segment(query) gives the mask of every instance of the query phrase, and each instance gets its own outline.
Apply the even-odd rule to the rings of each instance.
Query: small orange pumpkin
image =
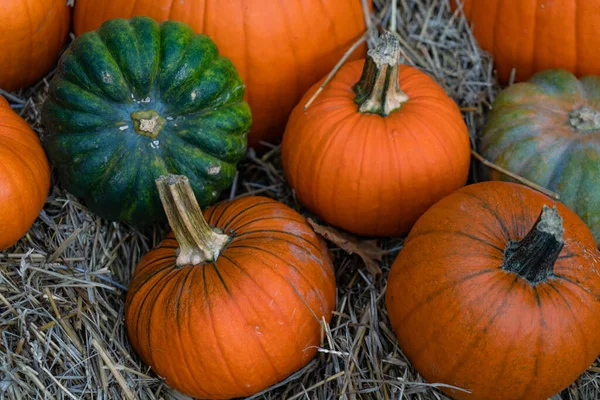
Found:
[[[433,79],[415,68],[399,64],[400,50],[398,39],[386,31],[377,47],[370,51],[367,60],[354,61],[344,65],[311,105],[305,111],[304,106],[323,82],[318,82],[309,90],[290,116],[282,144],[282,158],[285,175],[301,203],[328,223],[360,235],[392,236],[405,234],[424,211],[438,200],[466,184],[470,162],[470,141],[466,125],[457,106]]]
[[[408,236],[390,271],[386,296],[386,304],[391,323],[403,352],[426,380],[458,387],[463,390],[440,387],[455,399],[492,400],[546,400],[569,385],[590,366],[600,351],[600,255],[591,232],[579,217],[567,207],[532,189],[515,183],[493,181],[474,184],[460,189],[434,205],[418,220]]]
[[[302,216],[283,204],[265,197],[247,197],[221,203],[205,210],[203,217],[186,177],[170,175],[157,180],[160,195],[173,231],[158,247],[145,255],[137,266],[128,291],[125,314],[127,330],[133,347],[146,363],[172,387],[188,395],[203,398],[228,398],[252,395],[278,382],[305,365],[313,358],[320,343],[321,319],[330,320],[335,304],[336,287],[332,261],[324,241],[317,236]]]
[[[15,244],[29,229],[39,214],[46,200],[50,185],[50,171],[49,164],[38,137],[25,120],[13,111],[4,97],[0,96],[0,251]]]
[[[2,31],[0,38],[0,88],[8,91],[12,91],[30,86],[47,74],[57,62],[60,52],[66,43],[70,27],[70,20],[71,12],[66,0],[3,0],[0,5],[0,24]]]

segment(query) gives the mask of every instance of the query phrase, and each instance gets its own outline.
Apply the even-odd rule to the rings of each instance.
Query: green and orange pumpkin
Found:
[[[600,242],[600,145],[600,76],[588,76],[579,80],[567,70],[546,70],[535,75],[527,82],[516,84],[502,91],[495,99],[483,130],[478,135],[477,144],[479,151],[484,157],[503,168],[557,193],[561,201],[578,214],[589,227],[598,243]],[[512,181],[510,177],[494,169],[483,167],[481,178]]]

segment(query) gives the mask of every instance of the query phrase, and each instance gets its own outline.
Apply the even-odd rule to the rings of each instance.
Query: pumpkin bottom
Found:
[[[302,310],[294,288],[276,280],[271,284],[257,275],[235,282],[230,277],[235,274],[225,268],[218,268],[225,286],[216,282],[219,278],[211,264],[171,271],[171,280],[161,283],[165,287],[154,289],[146,298],[155,302],[150,315],[137,309],[137,303],[127,306],[126,315],[128,328],[140,324],[129,331],[129,336],[136,351],[170,387],[195,398],[210,399],[227,399],[250,396],[268,388],[302,368],[312,360],[320,343],[320,326],[305,305]],[[331,312],[312,303],[311,309],[329,323]],[[135,337],[151,331],[147,343],[141,343]],[[312,290],[302,296],[310,303]],[[207,276],[204,284],[199,280],[201,275]],[[169,300],[174,294],[178,294],[177,301]],[[187,272],[189,268],[197,269],[197,272]],[[327,288],[328,292],[333,293],[334,288]],[[331,303],[333,299],[323,299]],[[299,291],[306,292],[300,286]]]
[[[315,192],[304,183],[318,181],[318,177],[302,166],[292,166],[284,170],[288,179],[298,175],[303,175],[302,179],[297,179],[298,184],[293,185],[299,202],[317,216],[331,225],[356,235],[365,236],[405,236],[423,213],[438,201],[466,184],[468,178],[469,168],[468,158],[465,159],[459,173],[449,173],[443,170],[435,171],[425,180],[407,183],[405,188],[399,189],[397,183],[400,177],[391,177],[386,181],[358,190],[354,181],[341,179],[333,180],[334,186]],[[322,167],[322,170],[336,170],[336,168]],[[430,181],[440,182],[434,186],[429,185]],[[307,174],[297,174],[296,170],[301,170]],[[360,165],[353,168],[359,171]],[[285,154],[283,163],[286,165]],[[336,164],[331,161],[330,166]]]
[[[121,221],[140,229],[158,222],[163,222],[166,218],[154,186],[154,180],[162,175],[173,171],[185,173],[193,178],[193,186],[196,197],[201,206],[213,204],[224,189],[231,184],[234,174],[233,163],[199,151],[183,139],[181,125],[190,123],[193,118],[202,118],[192,113],[182,116],[176,114],[158,99],[134,100],[133,104],[115,104],[114,119],[98,129],[100,139],[88,138],[81,140],[78,135],[56,134],[49,137],[45,145],[46,150],[56,169],[62,186],[73,195],[82,198],[90,211],[110,221]],[[242,153],[239,145],[233,143],[231,152]],[[89,149],[82,158],[80,147]],[[231,121],[225,115],[221,121]],[[115,131],[120,133],[115,137]]]
[[[21,198],[10,198],[6,199],[0,196],[0,204],[3,208],[3,212],[6,216],[0,216],[0,251],[4,250],[14,245],[24,236],[25,236],[37,218],[38,215],[42,208],[35,205],[30,205],[14,207],[15,204],[21,204]],[[6,208],[19,209],[14,213],[10,213],[6,214]],[[37,213],[28,212],[23,210],[33,210],[33,209],[37,210]],[[6,204],[12,204],[12,206],[5,207]]]
[[[433,302],[414,312],[411,318],[391,318],[393,329],[397,336],[400,347],[417,371],[430,383],[439,383],[453,387],[440,386],[440,390],[456,400],[545,400],[569,386],[594,362],[596,355],[580,343],[570,343],[561,350],[553,339],[545,340],[544,330],[538,331],[533,327],[535,320],[514,322],[515,318],[524,317],[522,301],[516,297],[506,300],[477,300],[486,305],[477,310],[464,304],[458,304],[434,322],[430,316],[440,315],[440,310],[449,309],[443,301]],[[504,288],[499,289],[488,286],[489,290],[483,289],[486,293],[505,290],[515,280],[514,276],[505,276],[498,285]],[[391,313],[397,313],[398,307],[405,307],[410,301],[391,295],[387,300],[398,305],[389,307]],[[548,330],[553,329],[560,324],[566,333],[579,322],[572,320],[561,323],[549,323]],[[480,279],[471,285],[473,292],[485,286],[484,281]],[[463,312],[472,313],[473,317],[469,322],[456,314]],[[449,326],[453,324],[472,327],[469,331]],[[548,322],[553,318],[549,312],[540,311]],[[473,294],[471,298],[476,301],[477,296]],[[402,290],[392,285],[391,289]],[[562,336],[567,341],[568,333]]]

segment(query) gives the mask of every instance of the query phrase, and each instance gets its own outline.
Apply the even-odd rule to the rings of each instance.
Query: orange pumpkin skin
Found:
[[[71,11],[65,0],[3,0],[0,5],[0,25],[3,33],[0,37],[0,81],[0,88],[10,91],[28,87],[38,81],[52,69],[56,63],[68,37],[70,26]]]
[[[208,224],[221,229],[233,238],[221,252],[214,264],[175,267],[177,242],[171,233],[156,249],[146,254],[138,264],[131,282],[127,298],[125,316],[129,337],[135,350],[168,385],[186,394],[200,398],[229,398],[251,395],[274,384],[305,365],[313,358],[320,343],[321,327],[315,316],[329,321],[335,305],[336,288],[333,267],[327,247],[300,215],[282,203],[262,197],[248,197],[221,203],[204,210]]]
[[[106,20],[118,17],[128,18],[144,14],[159,21],[170,19],[185,22],[197,33],[202,33],[211,37],[217,45],[220,53],[232,60],[246,85],[246,99],[252,111],[253,123],[249,138],[249,146],[261,148],[260,141],[275,143],[281,138],[289,114],[304,92],[315,82],[330,71],[349,48],[365,31],[364,13],[362,7],[362,0],[289,0],[283,1],[243,0],[235,2],[228,0],[198,0],[194,1],[152,0],[125,1],[121,0],[77,0],[74,11],[74,30],[77,35],[96,29]],[[364,43],[356,49],[349,59],[358,59],[365,56],[367,47]],[[369,7],[373,1],[368,0]]]
[[[470,145],[468,132],[457,106],[429,76],[413,67],[401,65],[399,76],[400,88],[409,98],[402,108],[385,117],[374,114],[362,114],[358,111],[352,86],[360,79],[365,60],[357,60],[344,65],[305,112],[303,108],[322,82],[317,83],[309,90],[291,114],[282,143],[282,159],[285,176],[302,204],[329,223],[358,235],[393,236],[406,234],[417,219],[429,206],[466,183],[469,171]]]
[[[600,0],[512,0],[504,3],[499,0],[461,0],[466,18],[472,23],[474,35],[481,47],[492,54],[500,82],[504,84],[509,82],[512,68],[516,68],[515,81],[525,81],[535,73],[545,69],[556,68],[566,69],[578,76],[593,75],[600,74],[600,60],[597,54],[597,49],[600,45]],[[457,5],[456,0],[451,0],[454,10]]]
[[[390,271],[386,296],[388,313],[402,350],[422,376],[430,382],[439,382],[471,390],[471,395],[457,390],[440,388],[455,399],[515,400],[544,400],[571,384],[594,360],[600,351],[600,303],[597,299],[600,294],[599,254],[590,230],[574,212],[540,193],[521,185],[503,182],[485,182],[467,186],[446,197],[428,210],[414,226]],[[534,285],[517,274],[501,268],[509,240],[521,240],[532,227],[543,205],[556,206],[563,219],[565,243],[554,265],[555,276]]]
[[[36,134],[24,120],[12,110],[4,97],[0,96],[0,251],[15,244],[29,229],[39,214],[46,200],[50,184],[50,168],[44,151]]]

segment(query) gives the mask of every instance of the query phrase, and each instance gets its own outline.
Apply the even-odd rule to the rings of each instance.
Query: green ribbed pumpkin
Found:
[[[193,33],[190,27],[180,22],[167,21],[160,24],[146,17],[108,20],[97,30],[82,35],[73,41],[61,58],[56,75],[50,83],[49,96],[43,107],[43,122],[47,131],[46,150],[64,188],[84,200],[91,211],[107,219],[125,222],[137,226],[143,226],[165,219],[154,181],[160,176],[169,173],[186,175],[189,179],[199,203],[203,207],[216,201],[220,193],[232,184],[238,162],[245,154],[251,121],[250,106],[243,100],[245,87],[236,69],[230,60],[219,55],[217,47],[208,36]]]
[[[510,171],[528,179],[559,194],[560,200],[579,215],[591,230],[597,243],[600,241],[600,76],[588,76],[579,80],[570,72],[560,69],[551,69],[536,74],[529,81],[512,85],[500,93],[494,103],[478,142],[479,151],[489,160]],[[505,174],[485,168],[484,179],[511,180]]]

